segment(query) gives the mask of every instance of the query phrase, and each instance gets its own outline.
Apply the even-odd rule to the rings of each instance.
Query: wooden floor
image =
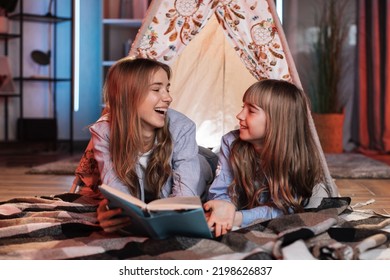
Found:
[[[48,196],[68,192],[71,188],[74,176],[56,175],[30,175],[26,173],[31,167],[59,160],[70,156],[69,148],[60,144],[54,149],[48,145],[39,143],[30,145],[10,144],[3,144],[0,148],[0,201],[8,200],[16,197],[35,196]],[[85,147],[82,143],[81,146],[76,148],[72,153],[81,155]]]
[[[390,214],[390,179],[337,179],[335,182],[339,189],[340,195],[343,196],[351,197],[352,201],[351,204],[352,206],[357,203],[364,203],[372,200],[373,203],[362,207],[359,209],[371,209],[379,213],[384,214]]]
[[[72,184],[74,177],[62,175],[29,175],[25,172],[33,166],[60,159],[64,157],[69,157],[68,153],[63,154],[53,153],[27,154],[18,154],[0,153],[0,201],[8,200],[16,197],[31,196],[42,196],[51,195],[68,192]],[[336,185],[338,186],[341,196],[347,196],[352,198],[351,206],[357,203],[364,203],[371,200],[374,200],[372,204],[366,205],[361,209],[371,209],[384,214],[390,214],[390,179],[336,179]]]
[[[63,193],[69,191],[73,182],[74,176],[60,175],[30,175],[26,173],[31,167],[42,164],[55,161],[69,156],[69,153],[45,152],[40,152],[38,153],[31,153],[23,154],[17,153],[13,154],[7,153],[0,153],[0,201],[8,200],[13,198],[27,196],[43,196]]]

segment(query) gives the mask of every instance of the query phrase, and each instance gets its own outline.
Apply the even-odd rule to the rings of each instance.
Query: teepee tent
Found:
[[[148,57],[164,62],[173,68],[172,90],[173,100],[172,107],[182,112],[192,119],[197,124],[197,140],[200,145],[211,147],[218,145],[223,134],[235,128],[237,122],[235,115],[239,112],[244,91],[257,80],[269,78],[288,80],[302,87],[284,35],[282,27],[277,16],[273,0],[155,0],[150,4],[147,14],[131,48],[129,56]],[[337,196],[338,192],[330,175],[311,116],[310,116],[311,130],[321,152],[326,181],[332,196]]]

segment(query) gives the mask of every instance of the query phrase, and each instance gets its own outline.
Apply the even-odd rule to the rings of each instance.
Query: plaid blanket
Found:
[[[124,236],[117,233],[105,233],[98,225],[95,213],[98,201],[78,194],[67,193],[49,197],[39,197],[17,198],[8,201],[0,202],[0,259],[93,259],[166,259],[270,259],[390,259],[390,218],[368,211],[351,210],[349,197],[323,199],[318,207],[303,213],[289,215],[265,221],[258,221],[250,226],[234,231],[213,240],[178,236],[162,240],[154,240],[143,237]]]

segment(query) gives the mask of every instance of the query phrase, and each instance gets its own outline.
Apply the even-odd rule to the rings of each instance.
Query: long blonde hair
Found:
[[[321,165],[319,151],[312,136],[309,125],[309,102],[304,92],[291,83],[285,81],[268,79],[257,82],[247,89],[243,97],[243,101],[259,106],[265,111],[267,120],[263,145],[260,154],[254,150],[253,145],[238,138],[233,142],[231,151],[230,160],[233,170],[234,180],[229,187],[229,192],[234,203],[240,208],[251,208],[266,204],[276,207],[287,213],[291,210],[298,212],[302,212],[305,201],[312,195],[313,187],[323,179],[323,170]],[[258,199],[266,197],[267,203],[260,203]]]
[[[171,74],[171,70],[168,65],[149,59],[139,58],[135,59],[129,58],[125,58],[120,60],[111,67],[108,72],[104,87],[104,95],[106,106],[105,111],[109,112],[110,130],[110,151],[114,168],[118,176],[128,187],[131,194],[139,197],[139,181],[136,171],[136,164],[144,145],[142,134],[141,120],[138,114],[138,107],[146,97],[148,93],[150,81],[154,73],[161,69],[165,70],[170,80]],[[156,144],[151,154],[145,173],[146,180],[148,185],[153,188],[153,193],[154,197],[160,197],[161,189],[171,174],[170,157],[172,150],[172,141],[168,126],[168,121],[166,121],[164,127],[156,130]]]

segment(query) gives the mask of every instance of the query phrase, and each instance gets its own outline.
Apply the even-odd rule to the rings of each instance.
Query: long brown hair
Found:
[[[320,160],[319,150],[316,145],[309,127],[309,102],[304,92],[291,83],[285,81],[268,79],[257,82],[247,89],[243,97],[244,102],[254,104],[260,107],[265,111],[267,120],[263,145],[261,152],[256,152],[253,145],[238,138],[233,142],[231,151],[230,160],[233,170],[234,180],[229,187],[229,192],[234,203],[240,208],[251,208],[262,205],[259,201],[260,197],[266,196],[269,205],[283,210],[286,214],[291,209],[296,212],[303,211],[303,205],[312,194],[313,187],[322,181],[324,175]]]
[[[118,61],[109,69],[104,87],[104,95],[106,106],[105,111],[109,111],[110,131],[110,151],[112,158],[114,168],[118,176],[128,187],[131,194],[139,197],[139,184],[138,177],[136,173],[136,164],[144,145],[142,135],[141,121],[138,112],[138,108],[147,95],[151,78],[158,70],[163,69],[167,74],[169,80],[171,77],[171,70],[168,65],[149,59],[140,58],[134,59],[127,57]],[[156,130],[156,144],[151,154],[145,174],[146,179],[148,186],[152,187],[154,196],[159,198],[162,187],[171,174],[170,157],[172,150],[172,142],[170,133],[168,127],[168,121],[166,121],[164,127]]]

